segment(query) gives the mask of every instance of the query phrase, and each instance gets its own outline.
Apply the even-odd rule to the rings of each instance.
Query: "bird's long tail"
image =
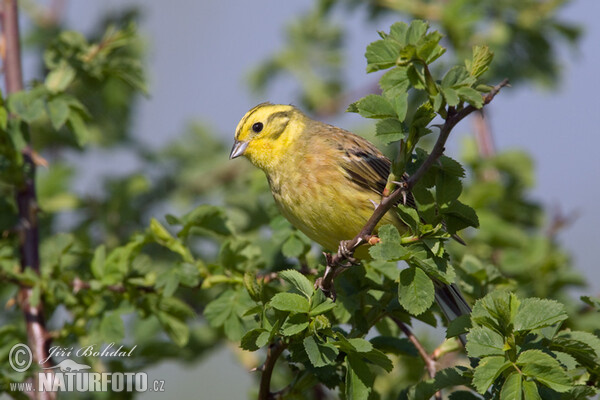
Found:
[[[462,315],[469,314],[471,313],[471,309],[464,298],[459,289],[455,284],[448,285],[440,282],[434,281],[435,285],[435,299],[440,308],[449,322],[450,322]],[[464,347],[466,344],[466,335],[462,333],[459,337]]]

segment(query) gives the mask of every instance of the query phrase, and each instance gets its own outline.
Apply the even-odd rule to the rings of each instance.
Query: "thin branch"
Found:
[[[347,261],[354,262],[352,255],[357,247],[372,240],[372,233],[379,222],[388,211],[396,204],[403,199],[406,195],[425,174],[444,152],[445,144],[453,128],[468,115],[478,110],[475,106],[469,105],[457,111],[453,107],[449,108],[445,122],[440,128],[440,132],[436,142],[430,154],[414,173],[405,181],[399,184],[390,196],[384,196],[372,215],[363,228],[353,239],[341,242],[337,255],[326,254],[327,266],[324,276],[315,282],[315,286],[320,288],[326,294],[335,299],[335,294],[333,290],[333,278],[339,274],[338,270],[340,266],[348,266],[348,264],[341,264]],[[507,78],[491,89],[488,94],[483,97],[483,105],[489,104],[502,88],[509,84]]]
[[[262,372],[259,389],[258,400],[270,400],[274,399],[274,394],[270,391],[270,387],[273,370],[277,360],[287,346],[283,341],[277,341],[270,345],[267,351],[267,356],[265,362],[261,368]]]
[[[436,363],[432,356],[430,356],[418,339],[414,334],[409,328],[409,327],[397,318],[391,317],[396,324],[404,333],[411,342],[414,345],[424,362],[430,378],[434,378],[437,372]],[[442,398],[441,392],[437,391],[434,398],[441,400]]]
[[[31,267],[38,275],[40,267],[39,248],[38,208],[35,188],[35,170],[36,166],[31,145],[29,144],[23,149],[23,158],[25,175],[23,184],[17,188],[16,200],[20,219],[19,244],[21,271]],[[5,56],[3,62],[5,76],[6,90],[9,94],[23,90],[17,0],[3,0],[1,19],[3,37],[5,45]],[[28,344],[32,352],[33,359],[38,365],[41,360],[48,360],[39,366],[46,368],[53,366],[48,356],[51,337],[46,330],[44,314],[43,302],[39,301],[35,306],[31,304],[33,289],[26,287],[20,287],[18,298],[26,320]],[[37,392],[37,397],[44,400],[55,398],[55,392]]]

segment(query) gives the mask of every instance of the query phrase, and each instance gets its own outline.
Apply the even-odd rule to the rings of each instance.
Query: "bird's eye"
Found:
[[[263,124],[260,122],[258,122],[252,125],[252,130],[256,133],[257,133],[261,132],[263,128]]]

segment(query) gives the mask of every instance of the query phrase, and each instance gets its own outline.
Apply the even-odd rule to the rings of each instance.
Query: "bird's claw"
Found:
[[[353,250],[348,249],[348,245],[349,241],[341,241],[338,250],[338,254],[337,254],[339,258],[347,260],[348,262],[343,264],[339,264],[340,266],[345,267],[350,267],[350,266],[358,264],[358,260],[357,259],[353,257]]]

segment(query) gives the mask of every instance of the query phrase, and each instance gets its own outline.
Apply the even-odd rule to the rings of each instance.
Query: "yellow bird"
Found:
[[[346,130],[311,119],[294,106],[262,103],[248,111],[238,124],[230,159],[244,156],[253,164],[265,172],[276,204],[283,215],[298,229],[329,251],[337,251],[340,241],[352,239],[362,228],[373,213],[375,205],[380,202],[390,172],[391,162],[369,141]],[[456,287],[436,282],[436,299],[442,310],[450,320],[471,310]],[[393,224],[401,233],[406,231],[406,227],[393,212],[388,212],[379,224]],[[358,247],[355,257],[360,258],[369,257],[366,246]]]

